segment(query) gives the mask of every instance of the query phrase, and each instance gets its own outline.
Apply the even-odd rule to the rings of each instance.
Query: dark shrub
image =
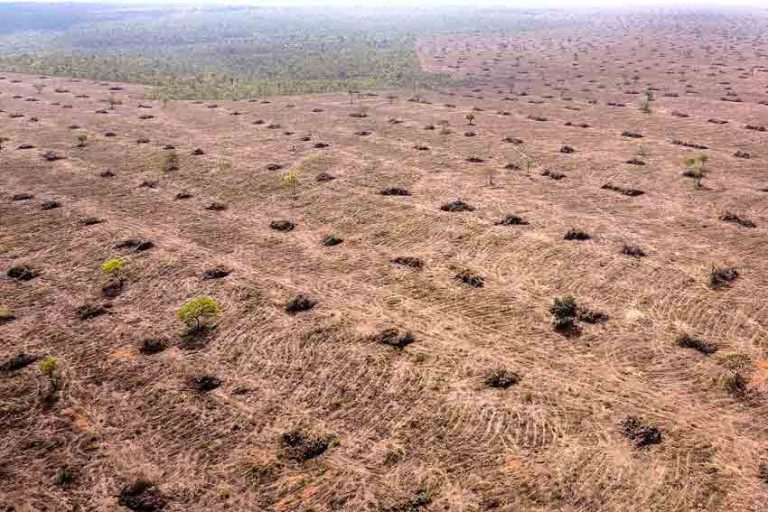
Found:
[[[549,310],[553,317],[553,326],[556,331],[567,336],[576,336],[581,332],[577,322],[580,310],[574,297],[570,296],[566,296],[562,298],[555,298]]]
[[[710,272],[710,277],[709,281],[711,288],[718,289],[726,287],[739,277],[739,273],[735,268],[723,267],[724,268],[717,267],[713,267]]]
[[[12,266],[7,272],[8,277],[21,281],[28,281],[38,276],[39,274],[37,271],[26,265],[20,265],[16,266]]]
[[[646,256],[646,254],[643,249],[637,246],[631,245],[624,245],[621,252],[625,255],[631,256],[636,258],[640,258]]]
[[[676,139],[673,139],[671,142],[672,144],[695,149],[704,150],[709,149],[708,146],[689,142]]]
[[[687,334],[683,334],[677,339],[677,343],[680,347],[692,349],[696,350],[706,355],[714,354],[719,349],[715,344]]]
[[[460,200],[457,200],[443,205],[439,208],[443,211],[450,212],[469,212],[474,211],[475,208]]]
[[[331,445],[334,438],[314,436],[298,430],[295,430],[284,433],[281,437],[281,443],[290,458],[297,461],[302,462],[315,458],[323,454]]]
[[[764,483],[768,484],[768,462],[761,462],[758,468],[758,478],[760,478]]]
[[[102,294],[104,297],[111,298],[117,297],[123,290],[123,281],[118,279],[110,281],[102,287]]]
[[[129,238],[131,239],[125,239],[117,243],[114,247],[117,249],[122,249],[131,248],[135,249],[144,241],[140,239]]]
[[[40,356],[28,354],[21,352],[0,364],[0,372],[8,372],[20,370],[40,359]]]
[[[76,310],[76,316],[81,320],[86,320],[98,317],[106,313],[108,311],[102,306],[86,303],[79,306]]]
[[[415,342],[415,337],[409,332],[402,332],[395,328],[389,328],[380,332],[372,337],[373,341],[398,348],[403,348],[411,343]]]
[[[323,238],[321,242],[323,246],[325,246],[330,247],[339,245],[339,244],[343,243],[343,239],[337,237],[332,235],[328,235]]]
[[[564,235],[564,240],[570,240],[583,241],[590,240],[591,236],[587,233],[583,231],[571,229]]]
[[[320,172],[316,177],[316,181],[320,182],[324,182],[333,180],[336,178],[335,177],[325,172]]]
[[[729,212],[725,212],[720,218],[721,221],[734,223],[747,228],[755,228],[756,224],[752,221],[748,219],[740,217],[739,215]]]
[[[631,416],[624,419],[620,425],[621,430],[624,436],[631,441],[636,448],[640,448],[655,444],[661,443],[662,439],[662,435],[660,431],[657,427],[647,424],[637,417]]]
[[[55,209],[61,207],[61,203],[57,201],[53,200],[48,200],[50,201],[44,201],[41,206],[42,211],[43,210],[50,210]]]
[[[221,279],[228,276],[232,271],[232,269],[224,267],[215,267],[210,269],[205,270],[203,274],[203,280]]]
[[[464,270],[455,275],[454,279],[455,279],[471,287],[478,288],[482,288],[484,285],[484,278],[468,270]]]
[[[485,385],[495,388],[500,388],[505,389],[517,384],[521,379],[520,375],[515,372],[500,368],[501,369],[496,369],[489,373],[484,380]]]
[[[84,218],[80,220],[80,224],[84,226],[90,226],[102,223],[104,222],[104,220],[97,217],[91,216]]]
[[[50,162],[65,159],[65,157],[53,151],[48,151],[44,153],[43,152],[42,158],[45,160]]]
[[[402,257],[397,257],[392,260],[392,263],[396,264],[410,267],[415,269],[419,269],[423,268],[424,264],[422,260],[418,258],[405,256],[400,256]]]
[[[288,302],[283,309],[289,314],[294,315],[298,313],[308,311],[312,309],[317,305],[317,301],[307,297],[301,294],[299,294]]]
[[[139,353],[146,355],[150,355],[159,353],[165,350],[169,346],[166,340],[158,338],[148,338],[141,341],[139,348]]]
[[[732,394],[741,397],[742,397],[748,394],[749,379],[739,372],[732,372],[724,378],[723,384],[726,390]]]
[[[565,174],[558,171],[554,171],[546,170],[540,174],[549,178],[555,180],[560,180],[565,178],[566,176]]]
[[[391,187],[383,189],[379,192],[380,195],[389,196],[409,196],[412,194],[408,190],[403,188],[397,187]]]
[[[282,232],[287,232],[291,231],[296,227],[293,223],[287,220],[277,220],[275,221],[271,221],[269,227],[274,230]]]
[[[167,500],[155,485],[145,480],[140,480],[122,489],[118,497],[118,504],[136,512],[155,512],[163,510],[166,505]]]
[[[600,188],[608,190],[611,190],[630,197],[634,197],[645,194],[640,190],[636,189],[623,187],[615,186],[611,184],[605,184]]]
[[[607,314],[603,312],[598,310],[594,310],[583,308],[578,308],[578,320],[585,323],[594,324],[606,322],[610,318]]]
[[[206,392],[211,391],[217,388],[221,385],[221,379],[215,376],[209,375],[199,375],[197,376],[193,376],[188,379],[188,385],[193,389],[202,392]]]
[[[528,225],[529,222],[523,218],[517,215],[510,214],[505,216],[502,220],[496,222],[495,225]]]

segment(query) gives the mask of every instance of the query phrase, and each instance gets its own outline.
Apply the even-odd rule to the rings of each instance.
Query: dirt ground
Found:
[[[768,19],[765,15],[682,14],[590,17],[590,22],[505,37],[488,34],[426,38],[417,45],[424,67],[474,79],[472,87],[432,91],[382,91],[375,95],[334,94],[209,103],[151,101],[144,86],[5,74],[0,88],[0,187],[0,306],[7,307],[0,331],[0,510],[27,511],[499,511],[761,511],[768,502],[768,231],[767,135]],[[205,335],[187,337],[175,310],[199,294],[216,298],[223,311]],[[582,317],[570,332],[553,328],[552,300],[568,296],[604,317]],[[120,295],[105,298],[101,263],[121,256],[125,264]],[[18,353],[59,358],[55,391],[32,357],[25,366],[8,364]],[[686,159],[707,155],[700,186],[684,175]],[[289,315],[284,306],[299,293],[317,302],[313,309]],[[494,369],[510,371],[512,386],[495,388]],[[204,391],[190,379],[217,376],[220,386]],[[739,277],[712,282],[712,269],[735,269]],[[115,247],[127,238],[153,242],[151,248]],[[35,277],[25,281],[7,274],[25,264]],[[225,277],[204,280],[204,271],[219,267],[232,271]],[[282,179],[292,169],[299,175],[295,195]],[[472,211],[445,211],[440,207],[461,199]],[[147,340],[160,340],[158,354],[139,350]],[[292,221],[293,231],[274,230],[271,221]],[[401,257],[419,258],[420,268],[392,262]],[[568,230],[586,232],[588,240],[565,240]],[[391,187],[405,188],[411,195],[382,195]],[[498,224],[510,214],[527,224]],[[343,240],[335,246],[321,243],[329,234]],[[639,107],[651,87],[647,113]]]

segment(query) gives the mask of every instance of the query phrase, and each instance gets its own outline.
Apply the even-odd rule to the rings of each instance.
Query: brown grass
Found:
[[[722,18],[712,31],[708,19],[681,17],[679,30],[663,18],[631,17],[628,30],[607,16],[599,29],[561,29],[506,38],[443,36],[418,43],[424,67],[474,75],[479,86],[452,91],[423,92],[431,104],[387,100],[385,94],[361,99],[368,117],[357,119],[345,93],[273,99],[270,104],[219,102],[217,109],[185,102],[150,102],[141,86],[125,84],[116,109],[97,116],[107,86],[52,77],[37,103],[11,98],[33,96],[36,77],[10,74],[0,85],[0,109],[40,118],[37,124],[3,115],[2,134],[12,139],[0,152],[0,301],[16,318],[0,325],[0,364],[20,353],[60,358],[58,400],[44,402],[48,384],[34,364],[0,374],[0,505],[21,510],[118,510],[118,495],[137,483],[167,510],[376,511],[759,511],[768,503],[768,488],[758,470],[768,448],[765,407],[768,283],[765,135],[742,126],[768,122],[757,52],[768,49],[753,33],[766,28],[765,18]],[[607,313],[608,322],[583,325],[579,337],[566,338],[551,329],[551,299],[567,295]],[[174,312],[187,298],[210,294],[224,311],[204,335],[187,344]],[[103,307],[101,262],[124,257],[124,288],[99,317],[79,319],[79,305]],[[701,152],[668,143],[672,138],[706,144],[708,174],[700,190],[680,176],[684,159]],[[662,442],[639,450],[623,435],[621,421],[634,416],[661,430]],[[649,83],[680,94],[656,94],[649,114],[640,113],[626,91]],[[458,128],[476,106],[476,137],[423,130],[445,119]],[[732,394],[718,382],[737,358],[749,393]],[[692,332],[719,347],[710,357],[676,344],[680,332]],[[736,267],[740,279],[717,291],[707,286],[711,267]],[[520,373],[520,381],[506,389],[490,389],[483,380],[498,367]],[[385,328],[410,333],[416,341],[396,350],[374,339]],[[300,293],[317,301],[315,308],[291,316],[283,308]],[[643,134],[644,167],[624,164],[638,152],[638,142],[620,135],[628,127]],[[178,169],[165,173],[156,164],[168,143],[176,147]],[[755,229],[739,229],[718,219],[729,210],[755,221]],[[193,376],[217,376],[221,386],[203,393],[189,387]],[[4,276],[15,265],[28,265],[40,274],[24,283]],[[465,286],[455,278],[464,268],[483,278],[483,287]],[[609,182],[646,192],[634,198],[600,189]],[[147,251],[114,247],[128,237],[154,243]],[[287,169],[300,173],[296,197],[280,180]],[[721,81],[730,81],[743,102],[723,102]],[[72,123],[89,135],[86,148],[72,148]],[[448,214],[439,207],[460,199],[475,210]],[[562,240],[574,225],[592,236],[582,243]],[[529,223],[517,226],[495,225],[512,211]],[[504,169],[504,165],[532,158],[532,172]],[[151,104],[154,118],[138,121],[138,103]],[[269,229],[275,219],[291,219],[292,232]],[[643,247],[643,259],[622,255],[624,245]],[[211,267],[232,270],[225,278],[203,279]],[[320,243],[329,232],[345,241],[332,249]],[[403,187],[411,196],[382,196],[381,189]],[[391,262],[406,255],[419,261],[418,269]],[[568,175],[559,181],[539,175],[546,168]],[[40,156],[47,150],[67,158],[49,162]],[[701,23],[708,37],[698,40],[692,30]],[[526,141],[515,146],[502,141],[511,134]],[[51,211],[39,208],[48,199],[62,204]],[[686,94],[680,71],[698,93]],[[566,156],[558,151],[565,143],[579,150]],[[498,169],[491,187],[486,176],[489,167]],[[517,76],[512,94],[503,77]],[[734,158],[736,149],[749,152],[752,159]],[[18,193],[32,193],[33,199],[11,201]],[[213,203],[227,204],[226,211],[206,210]],[[638,84],[621,82],[638,70]],[[157,181],[156,189],[137,186],[145,180]],[[324,171],[337,179],[316,181]],[[415,141],[431,151],[413,151]],[[265,169],[277,161],[285,170]]]

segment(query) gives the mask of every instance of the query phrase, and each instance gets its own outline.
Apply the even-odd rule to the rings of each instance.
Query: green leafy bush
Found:
[[[190,332],[199,332],[205,325],[205,321],[216,317],[221,314],[221,310],[220,306],[216,300],[208,296],[198,296],[187,301],[178,309],[177,314],[178,318],[187,324]]]
[[[120,273],[124,269],[125,263],[122,258],[116,258],[105,261],[101,266],[101,270],[104,274],[111,275],[115,275]]]

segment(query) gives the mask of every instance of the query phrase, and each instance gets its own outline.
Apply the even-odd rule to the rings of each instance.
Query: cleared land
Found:
[[[512,36],[441,36],[418,41],[423,68],[474,80],[473,87],[445,90],[309,95],[245,102],[149,101],[145,86],[6,73],[0,83],[3,147],[0,151],[0,306],[8,307],[0,332],[0,504],[10,510],[141,510],[130,497],[170,510],[379,511],[760,511],[768,500],[768,417],[765,396],[768,373],[768,182],[764,125],[768,125],[767,19],[761,14],[728,17],[708,15],[593,17],[584,30],[574,24]],[[220,302],[223,312],[207,336],[184,337],[176,308],[198,294]],[[59,387],[52,400],[37,364],[7,364],[19,353],[60,358]],[[585,313],[571,330],[553,329],[552,302],[572,294]],[[115,298],[103,297],[101,263],[117,256],[125,259],[123,288]],[[313,309],[289,315],[284,306],[300,294],[317,302]],[[291,169],[299,172],[295,196],[282,177]],[[116,246],[128,239],[153,242],[146,250]],[[441,208],[460,199],[471,211],[445,211]],[[401,257],[419,258],[420,268],[392,262]],[[12,271],[25,265],[37,276],[27,280]],[[226,277],[204,278],[214,267],[231,271]],[[295,225],[289,232],[269,227],[282,219]],[[149,339],[158,340],[159,353],[144,354]],[[565,240],[568,231],[581,231],[589,240]],[[140,478],[156,487],[129,489]],[[396,186],[411,195],[381,195]],[[682,173],[701,173],[700,186]],[[87,319],[86,303],[102,314]],[[650,87],[649,113],[640,109]],[[342,242],[323,245],[329,234]]]

